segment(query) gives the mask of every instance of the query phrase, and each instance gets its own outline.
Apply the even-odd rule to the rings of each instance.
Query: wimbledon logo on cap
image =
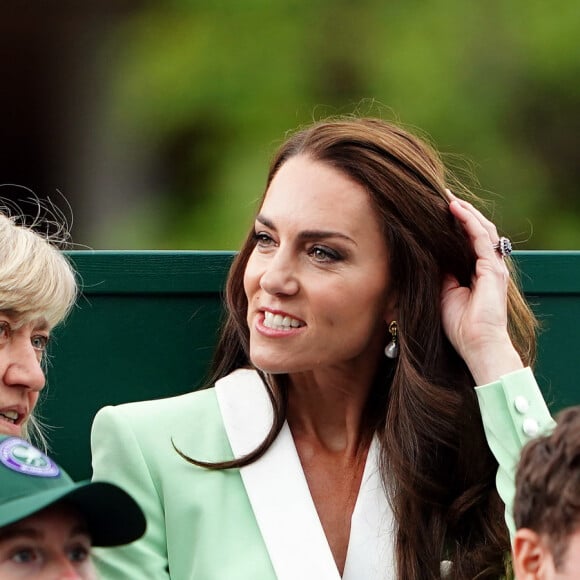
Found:
[[[42,477],[57,477],[60,472],[59,466],[46,455],[26,441],[13,437],[5,440],[0,443],[0,462],[5,466],[14,471],[27,475]]]

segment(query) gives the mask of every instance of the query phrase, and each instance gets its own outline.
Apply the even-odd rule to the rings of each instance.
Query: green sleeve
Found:
[[[530,368],[526,368],[502,376],[498,381],[476,388],[484,428],[488,444],[499,464],[496,483],[499,494],[505,504],[505,518],[512,540],[515,533],[515,525],[513,517],[513,503],[515,492],[515,471],[522,447],[532,438],[545,432],[555,425],[543,397]]]
[[[147,530],[143,538],[126,546],[111,548],[94,549],[94,558],[101,580],[169,580],[164,514],[163,507],[138,441],[128,421],[123,415],[122,407],[106,407],[97,414],[93,426],[91,440],[93,463],[93,479],[110,481],[129,491],[142,508],[147,517]]]

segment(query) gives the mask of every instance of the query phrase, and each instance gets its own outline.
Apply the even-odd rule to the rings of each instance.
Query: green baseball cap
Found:
[[[16,522],[58,502],[62,501],[73,506],[84,516],[94,546],[113,546],[126,544],[135,540],[142,536],[146,528],[146,522],[143,512],[133,498],[118,486],[107,482],[74,482],[66,472],[49,457],[26,441],[16,437],[0,436],[0,527]]]

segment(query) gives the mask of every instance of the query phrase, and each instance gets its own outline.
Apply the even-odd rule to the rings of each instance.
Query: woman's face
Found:
[[[247,263],[244,279],[244,287],[248,302],[247,320],[250,331],[250,358],[258,368],[271,373],[294,373],[336,367],[346,372],[375,368],[387,340],[387,323],[394,317],[393,298],[391,294],[387,248],[368,195],[362,186],[331,166],[302,155],[289,159],[279,170],[270,184],[255,224],[256,245]]]
[[[0,310],[0,434],[16,436],[22,436],[23,426],[37,402],[39,394],[45,383],[45,378],[41,365],[41,361],[48,341],[49,331],[47,323],[43,320],[38,320],[30,322],[22,322],[15,316]]]
[[[4,580],[28,579],[45,580],[61,579],[80,580],[96,580],[96,575],[91,559],[91,539],[87,531],[84,519],[74,509],[62,504],[57,504],[20,521],[0,529],[0,577]]]

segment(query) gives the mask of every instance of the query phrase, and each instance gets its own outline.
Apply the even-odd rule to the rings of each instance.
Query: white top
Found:
[[[263,457],[240,470],[241,476],[276,573],[279,580],[313,579],[340,580],[340,576],[309,490],[289,426],[285,423],[279,435]],[[394,576],[393,536],[393,516],[382,485],[378,468],[378,441],[373,439],[367,458],[360,488],[352,517],[349,544],[342,580],[385,580]],[[235,457],[240,457],[255,449],[263,440],[271,427],[273,419],[272,405],[264,386],[253,370],[239,369],[216,383],[216,393],[226,431]]]

